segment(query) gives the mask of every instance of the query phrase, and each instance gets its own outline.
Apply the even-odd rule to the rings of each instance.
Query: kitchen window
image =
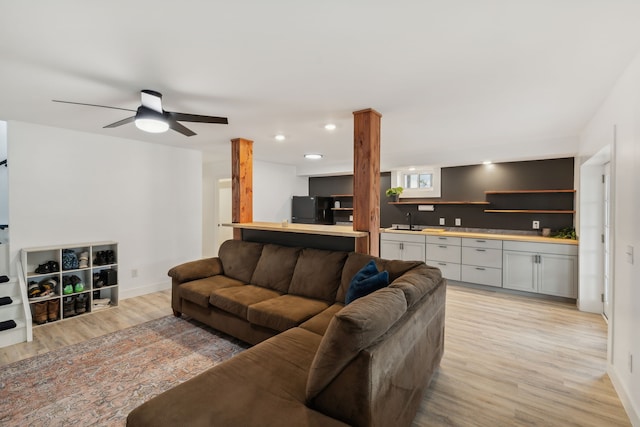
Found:
[[[441,175],[439,167],[427,166],[429,167],[409,168],[404,168],[392,170],[391,187],[401,186],[404,190],[401,196],[403,198],[435,198],[440,197],[441,193],[440,184],[440,179]]]

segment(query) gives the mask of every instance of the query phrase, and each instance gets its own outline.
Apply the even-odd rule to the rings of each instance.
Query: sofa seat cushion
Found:
[[[300,326],[301,328],[306,329],[310,331],[320,335],[324,335],[333,316],[341,310],[345,305],[341,303],[335,303],[323,311],[304,322]]]
[[[305,406],[304,399],[308,371],[322,337],[301,328],[294,328],[255,346],[187,381],[155,397],[132,411],[127,418],[127,426],[152,426],[157,427],[187,425],[191,427],[227,426],[332,427],[347,425]]]
[[[289,294],[270,299],[251,305],[248,310],[247,315],[247,319],[250,323],[277,331],[285,331],[298,325],[324,310],[330,305],[324,301],[316,300]]]
[[[348,254],[347,252],[312,249],[305,248],[301,252],[296,265],[288,292],[290,294],[304,296],[310,298],[322,300],[332,303],[335,301],[336,292],[340,284],[343,267]]]
[[[252,285],[246,285],[244,286],[237,286],[217,289],[212,292],[209,299],[209,303],[214,306],[237,316],[243,319],[247,319],[247,310],[250,305],[269,299],[278,297],[283,294],[274,290]]]
[[[232,287],[245,286],[244,282],[221,275],[217,275],[208,278],[196,280],[181,284],[178,289],[180,297],[205,308],[209,308],[209,299],[212,292],[218,289]]]
[[[276,290],[282,293],[287,293],[293,274],[301,248],[281,246],[272,244],[265,244],[263,248],[262,253],[252,277],[251,283],[264,287]]]

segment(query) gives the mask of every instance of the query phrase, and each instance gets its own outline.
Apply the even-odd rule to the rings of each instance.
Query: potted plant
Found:
[[[397,202],[399,199],[400,194],[403,192],[403,187],[392,187],[388,189],[387,189],[385,195],[386,193],[386,196],[391,198],[393,202]]]

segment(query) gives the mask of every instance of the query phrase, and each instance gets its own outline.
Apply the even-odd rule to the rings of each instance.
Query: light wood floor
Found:
[[[601,316],[579,312],[570,304],[450,285],[448,289],[445,352],[441,366],[423,400],[413,426],[631,426],[629,421],[606,373],[606,326]],[[170,291],[164,291],[121,301],[117,308],[34,328],[34,341],[0,349],[0,364],[6,364],[170,314]]]

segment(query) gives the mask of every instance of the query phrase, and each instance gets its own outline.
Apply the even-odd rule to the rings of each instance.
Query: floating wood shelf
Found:
[[[354,209],[352,208],[345,207],[343,208],[331,208],[331,210],[336,211],[351,211]]]
[[[329,197],[340,198],[353,197],[353,194],[334,194]]]
[[[543,214],[541,213],[548,214],[575,214],[575,210],[547,210],[525,209],[487,209],[483,212],[490,213],[538,213]]]
[[[577,191],[574,189],[561,189],[559,190],[493,190],[485,191],[485,194],[526,194],[547,193],[574,193]]]
[[[388,204],[393,205],[489,205],[491,202],[481,201],[409,201],[401,201],[397,202],[388,202]]]

